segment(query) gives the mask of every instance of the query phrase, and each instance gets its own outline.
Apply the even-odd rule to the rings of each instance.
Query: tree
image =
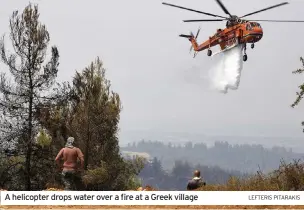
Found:
[[[22,15],[18,15],[18,11],[13,12],[9,22],[10,38],[14,52],[11,55],[7,50],[4,37],[0,40],[0,50],[2,62],[7,66],[11,75],[14,79],[14,82],[9,81],[8,77],[3,73],[1,73],[0,84],[0,90],[1,96],[0,103],[0,107],[2,111],[1,124],[1,142],[10,142],[16,146],[19,156],[23,156],[25,159],[24,173],[26,190],[31,190],[31,179],[33,175],[31,170],[35,144],[34,137],[39,128],[39,122],[35,117],[39,114],[39,110],[53,99],[48,93],[54,83],[57,76],[59,61],[59,56],[58,49],[54,46],[51,50],[51,59],[46,63],[46,54],[50,39],[49,34],[45,26],[39,22],[39,17],[38,6],[30,4],[23,10]]]
[[[13,188],[17,189],[18,183],[18,179],[19,178],[15,177],[15,173],[18,171],[21,166],[23,162],[23,160],[17,157],[11,156],[6,155],[1,152],[0,153],[0,189],[6,189],[8,185],[9,182],[12,182],[14,187]]]
[[[296,92],[297,97],[293,104],[291,105],[293,108],[299,104],[303,97],[304,93],[304,83],[299,86],[300,91],[298,92]],[[302,68],[296,70],[291,73],[295,74],[302,74],[304,71],[304,60],[301,56],[300,60],[302,64]]]
[[[302,99],[304,95],[304,83],[299,86],[300,91],[298,92],[296,92],[297,97],[296,98],[296,99],[292,105],[290,106],[293,108],[297,106],[300,102]],[[295,74],[302,74],[304,71],[304,60],[301,56],[300,59],[300,60],[302,64],[302,68],[296,70],[291,73]],[[302,122],[302,126],[304,126],[304,122]],[[304,128],[303,131],[304,133]]]
[[[128,183],[133,182],[134,175],[139,173],[137,167],[133,168],[133,163],[124,160],[120,155],[120,149],[118,143],[118,139],[117,135],[120,116],[120,112],[122,108],[119,94],[112,91],[110,81],[106,79],[103,64],[99,58],[98,58],[81,72],[77,72],[73,80],[72,95],[73,95],[70,108],[71,109],[70,122],[68,126],[69,133],[74,136],[78,145],[84,153],[86,176],[83,178],[88,188],[97,190],[101,189],[106,190],[122,190],[127,188]]]
[[[104,160],[109,159],[119,154],[118,139],[117,140],[118,125],[120,117],[121,105],[120,98],[118,94],[110,90],[111,86],[110,81],[105,78],[105,70],[101,61],[98,57],[97,59],[81,72],[82,73],[77,72],[73,80],[73,85],[74,103],[72,104],[73,110],[73,114],[71,122],[71,130],[79,140],[79,146],[83,149],[85,157],[85,169],[87,169],[90,163],[95,164],[97,160]],[[96,155],[88,155],[92,153]]]
[[[181,179],[186,179],[186,180],[192,176],[192,170],[193,170],[190,164],[186,161],[182,162],[184,161],[176,160],[174,164],[174,167],[172,169],[172,175],[176,177],[183,178]]]
[[[152,173],[151,175],[156,178],[159,177],[161,177],[164,173],[164,171],[160,160],[156,157],[154,157],[151,164]]]

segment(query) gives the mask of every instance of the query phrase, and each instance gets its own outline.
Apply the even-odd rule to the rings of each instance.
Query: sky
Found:
[[[304,103],[293,110],[290,106],[295,98],[298,87],[304,80],[304,75],[293,75],[292,71],[301,67],[300,56],[304,56],[304,23],[271,23],[261,22],[264,32],[264,38],[255,45],[254,50],[247,49],[248,61],[244,65],[239,89],[223,94],[211,89],[207,78],[209,69],[215,64],[213,59],[207,56],[207,52],[200,52],[195,59],[189,54],[190,42],[177,36],[182,33],[196,32],[200,25],[202,29],[197,41],[203,41],[215,33],[217,28],[225,28],[225,22],[197,23],[183,23],[182,19],[211,18],[207,16],[162,5],[160,0],[88,0],[72,0],[58,1],[36,0],[31,3],[38,3],[41,15],[40,19],[47,27],[51,36],[51,44],[58,46],[60,55],[60,67],[58,77],[59,81],[70,81],[76,70],[80,71],[99,55],[107,71],[107,76],[111,81],[113,90],[121,95],[123,106],[120,124],[121,134],[131,131],[141,130],[198,133],[216,135],[302,136],[301,122],[304,118]],[[304,2],[291,0],[289,5],[250,16],[253,19],[287,19],[304,20]],[[239,16],[282,2],[277,0],[257,1],[239,0],[222,0],[230,12]],[[9,17],[15,9],[21,11],[29,2],[22,0],[5,0],[0,9],[0,35],[8,32]],[[166,2],[220,15],[225,15],[214,0],[167,0]],[[5,66],[1,65],[1,69],[5,70]]]

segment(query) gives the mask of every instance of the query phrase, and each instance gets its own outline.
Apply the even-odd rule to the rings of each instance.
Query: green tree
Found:
[[[45,26],[39,22],[39,17],[38,6],[29,4],[19,16],[18,11],[13,12],[9,22],[10,32],[10,38],[14,52],[11,54],[6,49],[4,36],[0,41],[0,50],[2,62],[8,67],[10,73],[14,80],[12,83],[4,73],[1,74],[0,83],[0,92],[1,96],[0,103],[0,107],[2,111],[1,124],[1,141],[15,143],[19,156],[23,156],[25,160],[24,168],[24,172],[25,184],[25,190],[32,190],[33,162],[32,159],[35,154],[35,136],[39,129],[39,123],[35,118],[38,114],[40,108],[54,98],[48,94],[55,81],[57,76],[59,61],[59,54],[56,47],[52,47],[50,60],[46,62],[46,54],[50,40],[50,36]]]
[[[118,154],[119,154],[118,139],[117,140],[118,125],[120,117],[121,105],[120,98],[118,94],[110,90],[110,81],[105,78],[105,70],[101,61],[98,57],[95,62],[93,62],[86,68],[81,73],[77,72],[73,80],[73,87],[74,101],[73,106],[74,110],[71,123],[71,129],[78,139],[81,140],[79,143],[84,152],[85,158],[85,168],[86,170],[91,163],[95,164],[97,160],[105,160],[110,159]],[[94,153],[95,155],[89,155],[89,153]]]
[[[16,179],[15,175],[18,171],[24,162],[22,158],[20,158],[12,156],[8,156],[6,155],[2,152],[0,152],[0,189],[5,189],[10,187],[9,183],[14,183],[12,184],[16,186],[12,188],[18,189],[17,188],[18,184],[18,178]]]
[[[191,178],[192,174],[192,170],[193,170],[191,165],[186,161],[184,161],[176,160],[172,169],[171,175],[173,176],[176,182],[175,185],[177,190],[178,189],[185,189],[187,184],[187,181]]]
[[[297,96],[296,99],[291,106],[293,108],[297,106],[300,102],[302,99],[304,95],[304,83],[299,86],[299,91],[297,92],[296,93]],[[300,60],[302,64],[302,68],[296,70],[291,73],[295,74],[302,74],[304,71],[304,61],[303,57],[300,57]],[[302,120],[302,126],[304,126],[304,122]],[[303,131],[304,133],[304,128]]]
[[[164,173],[164,171],[160,160],[156,157],[154,157],[151,164],[151,169],[152,171],[151,176],[156,178],[161,177]]]
[[[81,72],[77,72],[73,80],[73,84],[72,91],[73,99],[71,104],[72,110],[71,120],[69,126],[69,131],[76,139],[78,145],[84,153],[85,165],[87,172],[84,178],[85,183],[92,189],[115,190],[121,190],[126,189],[129,184],[134,182],[134,175],[139,173],[137,165],[125,160],[121,157],[117,134],[118,130],[118,125],[120,117],[120,112],[122,108],[119,95],[111,90],[111,86],[110,81],[106,79],[103,64],[99,58],[98,58]]]
[[[304,83],[300,85],[299,88],[300,90],[297,92],[296,93],[297,96],[296,99],[292,105],[291,105],[293,108],[298,105],[301,100],[302,100],[304,93]],[[296,70],[291,73],[295,74],[302,74],[304,71],[304,60],[301,56],[300,60],[302,64],[302,68]]]
[[[179,178],[186,179],[191,178],[192,174],[192,168],[190,164],[186,161],[182,162],[184,161],[176,160],[174,164],[174,167],[172,169],[172,175],[176,177],[181,177]]]

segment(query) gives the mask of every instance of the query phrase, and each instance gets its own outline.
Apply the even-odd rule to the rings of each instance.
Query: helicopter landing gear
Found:
[[[253,42],[251,45],[252,50],[253,48],[254,50],[255,45]]]
[[[244,54],[243,56],[243,60],[244,62],[247,61],[248,56],[246,55],[248,54]]]
[[[212,55],[212,51],[209,49],[208,48],[207,55],[210,56]]]
[[[244,51],[243,60],[244,62],[247,61],[248,57],[246,53],[246,43],[244,46]]]

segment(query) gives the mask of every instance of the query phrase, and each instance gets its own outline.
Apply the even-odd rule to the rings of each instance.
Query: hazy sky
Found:
[[[112,81],[113,89],[119,93],[122,99],[124,109],[121,116],[121,129],[123,133],[131,130],[144,129],[168,131],[195,132],[213,134],[292,136],[302,135],[300,122],[304,119],[304,104],[295,109],[289,108],[296,95],[297,87],[304,79],[302,75],[292,75],[292,71],[302,66],[298,58],[304,55],[304,23],[261,23],[264,30],[264,37],[256,46],[254,50],[248,49],[248,60],[244,65],[239,89],[225,95],[210,89],[206,78],[209,69],[215,62],[202,51],[194,60],[189,54],[190,42],[177,36],[181,33],[187,33],[191,30],[196,31],[198,27],[203,27],[198,40],[203,41],[215,32],[217,28],[225,27],[225,22],[211,23],[183,23],[182,19],[205,18],[211,17],[162,5],[160,0],[63,0],[42,0],[38,1],[41,15],[41,21],[46,24],[51,36],[51,42],[59,47],[61,57],[59,79],[62,81],[71,79],[76,69],[80,70],[85,67],[98,56],[103,60],[107,73],[108,78]],[[291,0],[289,5],[251,16],[252,19],[289,19],[304,20],[304,2]],[[230,12],[239,16],[281,2],[277,0],[258,0],[254,1],[242,0],[223,0]],[[0,34],[8,32],[8,19],[14,9],[22,10],[29,1],[20,0],[4,0],[0,9]],[[220,15],[225,15],[214,0],[168,0],[168,2]]]

